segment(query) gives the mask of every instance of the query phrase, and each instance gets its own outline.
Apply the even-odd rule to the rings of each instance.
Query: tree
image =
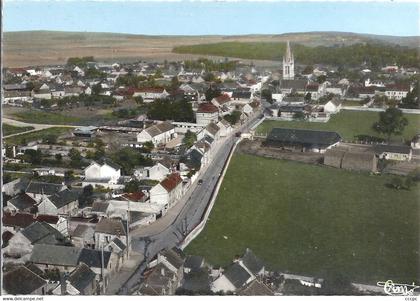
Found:
[[[304,96],[305,101],[309,103],[310,101],[311,103],[311,96],[312,98],[311,93],[307,92],[309,93],[306,93],[305,98]]]
[[[72,167],[77,168],[81,166],[82,164],[82,157],[80,153],[77,149],[73,148],[69,150],[69,157],[71,161],[70,164]]]
[[[211,86],[205,91],[205,97],[207,101],[211,101],[212,99],[221,95],[221,91],[218,89]]]
[[[132,180],[126,184],[124,188],[124,192],[128,193],[132,193],[137,192],[141,190],[140,187],[140,181],[136,180]]]
[[[23,157],[25,161],[30,163],[33,164],[41,164],[42,154],[40,150],[27,149],[24,153],[24,157]]]
[[[197,139],[197,135],[189,130],[188,130],[185,135],[183,139],[183,143],[185,144],[187,148],[189,148],[195,143]]]
[[[172,91],[174,91],[178,89],[180,85],[180,82],[177,76],[173,76],[175,77],[172,77],[171,82],[171,87],[170,87]]]
[[[241,112],[236,110],[229,114],[224,116],[224,119],[230,123],[231,125],[235,125],[239,120],[241,115]]]
[[[261,97],[267,101],[267,102],[272,103],[273,103],[272,95],[272,91],[269,89],[263,89],[261,92]]]
[[[142,147],[143,151],[147,153],[149,153],[154,149],[154,145],[152,141],[148,141],[146,142],[142,145]]]
[[[302,74],[311,74],[313,72],[314,68],[312,65],[307,65],[302,72]]]
[[[53,134],[50,134],[46,136],[43,139],[43,143],[50,144],[55,144],[57,141],[58,136]]]
[[[327,77],[325,75],[321,75],[317,77],[317,82],[320,84],[324,83],[326,81]]]
[[[62,160],[62,155],[60,153],[56,153],[58,154],[55,154],[55,159],[59,162],[63,161]]]
[[[92,86],[92,94],[95,95],[99,95],[102,91],[102,87],[101,83],[97,83],[99,84],[94,84],[96,85]]]
[[[79,197],[78,201],[80,209],[90,204],[92,200],[93,193],[93,189],[94,190],[92,185],[88,185],[84,187],[82,193]]]
[[[398,105],[402,108],[415,109],[420,109],[420,101],[419,92],[420,94],[419,87],[420,83],[419,82],[415,82],[413,90],[411,92],[407,93],[407,96],[403,98],[400,105]]]
[[[402,111],[396,108],[389,108],[384,112],[379,112],[379,121],[373,124],[373,130],[380,134],[384,134],[389,142],[391,135],[400,135],[403,133],[404,129],[408,124],[408,120],[403,115]]]
[[[305,114],[303,112],[299,111],[300,112],[295,112],[293,116],[293,119],[298,120],[304,120],[305,118]]]
[[[75,176],[74,178],[74,171],[72,170],[67,170],[66,172],[65,170],[64,177],[64,181],[67,182],[72,182],[70,181],[74,180]]]
[[[133,98],[136,103],[137,104],[139,105],[144,103],[142,102],[144,101],[142,96],[137,96]]]

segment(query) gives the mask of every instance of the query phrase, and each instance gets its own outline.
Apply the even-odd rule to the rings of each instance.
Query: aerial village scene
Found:
[[[101,33],[53,31],[7,31],[3,34],[2,107],[2,295],[237,295],[241,296],[386,295],[385,282],[404,283],[414,296],[420,282],[419,230],[420,132],[419,82],[420,78],[419,34],[410,37],[339,32],[287,33],[274,35],[207,37],[188,43],[190,38],[184,36],[175,42],[171,38]],[[169,51],[144,54],[126,41],[136,44],[168,43]],[[20,5],[11,3],[3,6],[4,14],[15,11]],[[95,52],[109,42],[111,49]]]

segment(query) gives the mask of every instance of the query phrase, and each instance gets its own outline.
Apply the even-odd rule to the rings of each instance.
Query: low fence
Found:
[[[228,158],[225,163],[222,174],[219,178],[216,186],[212,194],[208,205],[204,212],[203,216],[200,223],[191,231],[179,245],[178,247],[182,250],[188,246],[191,241],[197,237],[205,227],[207,221],[211,211],[214,205],[219,190],[224,177],[228,166],[236,148],[239,143],[240,143],[241,139],[238,139],[232,147],[229,154]]]
[[[385,108],[372,108],[357,106],[344,106],[340,109],[344,110],[359,111],[382,112],[386,110]],[[399,108],[403,113],[410,114],[420,114],[420,110],[418,109],[409,109]]]

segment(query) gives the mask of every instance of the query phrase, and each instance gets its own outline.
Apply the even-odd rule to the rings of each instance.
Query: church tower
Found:
[[[290,47],[289,41],[287,41],[287,45],[286,52],[285,56],[283,56],[283,79],[286,80],[293,80],[294,78],[294,58],[292,53]]]

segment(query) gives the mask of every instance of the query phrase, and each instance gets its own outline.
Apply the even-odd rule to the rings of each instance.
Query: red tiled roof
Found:
[[[410,89],[411,88],[407,85],[387,85],[386,87],[386,91],[404,91],[408,92]]]
[[[318,91],[319,85],[317,84],[309,84],[306,86],[306,90],[309,91]]]
[[[142,201],[144,199],[145,195],[144,193],[140,191],[141,192],[127,193],[126,193],[121,196],[131,201],[138,202]]]
[[[36,218],[37,221],[41,222],[45,222],[49,224],[56,224],[58,222],[59,218],[58,216],[48,215],[38,215]]]
[[[37,221],[41,222],[43,221],[50,224],[55,224],[59,221],[57,216],[47,215],[40,215],[36,216],[29,213],[17,213],[13,215],[14,214],[8,213],[4,213],[2,220],[4,225],[15,227],[25,228],[33,223]]]
[[[229,95],[227,94],[221,94],[221,95],[215,98],[215,99],[218,103],[222,105],[223,104],[230,101],[231,99]]]
[[[14,234],[8,231],[5,231],[2,235],[2,241],[3,243],[7,243],[13,236]]]
[[[170,192],[174,189],[181,183],[182,183],[182,179],[178,173],[173,173],[163,180],[160,184],[166,190],[169,192]]]
[[[4,213],[2,220],[3,224],[3,225],[8,226],[16,227],[25,228],[30,225],[36,221],[33,215],[32,214],[16,213],[17,214],[13,215],[10,213]]]
[[[200,104],[198,109],[197,112],[202,113],[213,113],[218,112],[218,108],[212,104],[210,103],[204,103]]]

